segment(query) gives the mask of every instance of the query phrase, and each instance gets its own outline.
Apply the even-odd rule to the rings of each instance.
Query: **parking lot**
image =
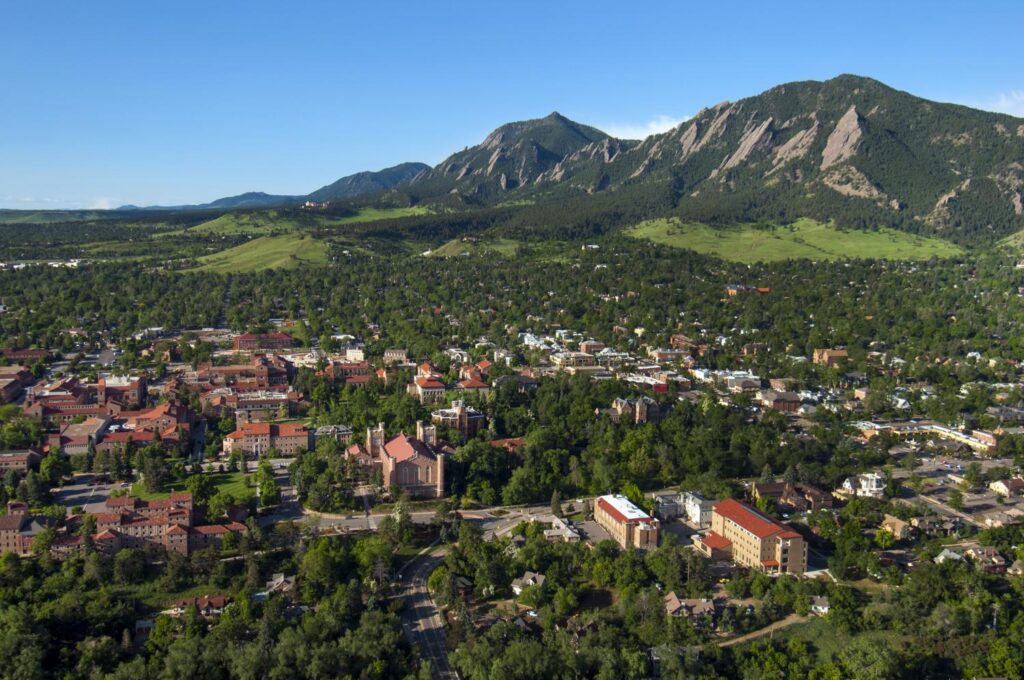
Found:
[[[95,475],[87,474],[75,475],[74,483],[54,490],[54,502],[65,507],[68,511],[80,505],[87,512],[103,512],[105,502],[112,490],[122,488],[121,483],[117,482],[111,483],[97,483]]]

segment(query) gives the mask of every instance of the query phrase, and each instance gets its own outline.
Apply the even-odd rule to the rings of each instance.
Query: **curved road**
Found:
[[[422,553],[414,558],[403,567],[404,573],[402,595],[406,603],[401,615],[403,629],[408,639],[419,647],[422,658],[430,662],[434,677],[444,680],[456,679],[460,676],[449,666],[443,622],[438,609],[431,597],[426,586],[427,578],[441,562],[443,557],[443,548],[429,553]]]

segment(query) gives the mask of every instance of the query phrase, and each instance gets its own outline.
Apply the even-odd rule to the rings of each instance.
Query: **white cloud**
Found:
[[[1008,114],[1019,117],[1024,117],[1024,90],[1010,90],[998,94],[986,100],[980,101],[964,102],[967,106],[983,110]]]
[[[1020,117],[1024,117],[1024,91],[1020,90],[1015,90],[1005,93],[1000,93],[991,106],[986,108],[992,110]]]
[[[665,115],[659,115],[645,123],[639,124],[607,124],[599,127],[608,134],[621,139],[643,139],[651,135],[665,132],[677,126],[690,117],[673,117]]]
[[[93,200],[89,205],[89,209],[96,210],[110,210],[117,206],[115,199],[101,197]]]

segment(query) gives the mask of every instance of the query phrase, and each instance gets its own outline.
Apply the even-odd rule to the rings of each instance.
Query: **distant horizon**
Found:
[[[585,17],[573,7],[525,2],[514,14],[459,1],[439,9],[395,1],[366,6],[306,5],[301,16],[271,3],[251,3],[242,14],[231,6],[186,2],[160,8],[116,2],[100,6],[11,6],[3,13],[10,30],[0,49],[0,82],[16,103],[0,111],[0,208],[19,210],[110,209],[124,205],[165,206],[200,204],[249,192],[301,196],[349,175],[415,161],[434,166],[504,123],[545,116],[553,111],[617,137],[637,139],[673,128],[704,107],[752,96],[783,83],[858,74],[926,99],[1024,117],[1024,50],[1013,33],[1024,21],[1024,6],[1008,2],[939,13],[926,3],[865,3],[854,17],[839,8],[792,2],[770,30],[764,28],[759,5],[748,2],[746,13],[730,8],[694,8],[659,2],[622,13],[618,5],[589,6]],[[37,26],[48,27],[42,50]]]

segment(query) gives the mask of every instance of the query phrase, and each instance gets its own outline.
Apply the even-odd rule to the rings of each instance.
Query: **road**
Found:
[[[443,549],[437,549],[422,553],[408,562],[399,573],[403,576],[402,596],[405,602],[401,617],[404,633],[411,643],[417,645],[420,650],[422,658],[430,663],[434,678],[445,680],[459,678],[458,674],[449,666],[443,622],[439,610],[430,595],[426,585],[427,578],[443,560]]]

